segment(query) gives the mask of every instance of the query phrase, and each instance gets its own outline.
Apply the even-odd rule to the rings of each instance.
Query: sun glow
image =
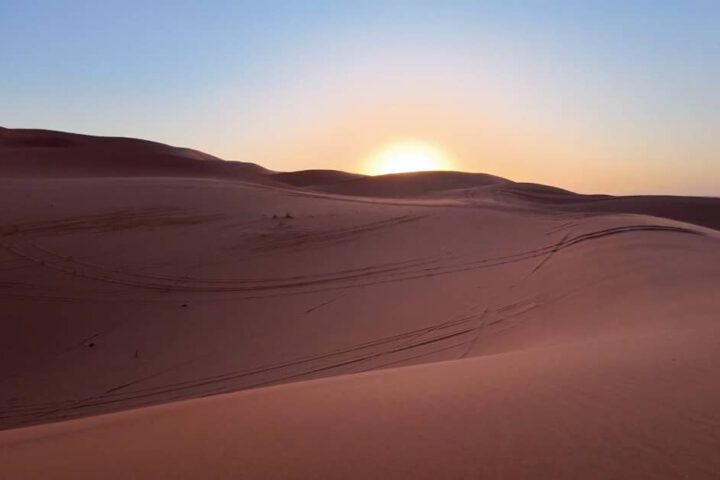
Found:
[[[448,155],[440,148],[432,143],[417,141],[407,141],[389,145],[372,154],[368,157],[366,169],[371,175],[377,175],[434,170],[453,170],[453,164]]]

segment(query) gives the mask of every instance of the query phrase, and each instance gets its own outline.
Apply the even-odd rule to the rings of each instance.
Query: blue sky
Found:
[[[720,2],[666,1],[252,1],[0,1],[0,126],[55,129],[105,135],[135,136],[198,149],[229,159],[252,161],[274,169],[333,168],[362,172],[364,157],[384,145],[407,138],[431,141],[446,148],[458,169],[487,172],[519,180],[545,183],[586,192],[720,194]]]

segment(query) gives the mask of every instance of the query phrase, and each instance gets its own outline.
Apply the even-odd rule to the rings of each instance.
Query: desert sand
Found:
[[[0,129],[0,309],[0,479],[290,478],[709,479],[720,476],[720,198],[582,195],[547,186],[518,183],[492,175],[451,172],[430,172],[369,177],[333,171],[274,172],[250,163],[224,161],[203,153],[135,139],[94,137],[49,131]]]

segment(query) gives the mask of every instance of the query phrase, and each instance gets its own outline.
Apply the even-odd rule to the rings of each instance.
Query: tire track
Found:
[[[476,313],[451,319],[447,321],[350,346],[346,348],[281,363],[268,365],[159,386],[122,392],[122,390],[157,376],[157,373],[109,389],[103,394],[90,397],[59,402],[40,403],[6,406],[0,410],[0,420],[18,420],[12,426],[30,424],[71,412],[81,412],[77,416],[88,409],[120,403],[139,402],[143,405],[152,403],[159,397],[165,398],[169,394],[175,394],[185,398],[214,394],[220,389],[234,391],[287,381],[327,371],[355,365],[369,360],[400,353],[415,351],[420,348],[468,335],[476,330],[478,326],[468,325],[480,318]],[[254,376],[276,373],[269,378],[252,381]],[[415,353],[409,357],[393,361],[405,361],[415,357]],[[424,352],[418,356],[430,355],[430,352]],[[244,380],[250,380],[244,384],[236,384]],[[436,334],[427,337],[431,332]]]
[[[465,315],[432,325],[349,346],[345,348],[278,363],[231,371],[189,380],[144,388],[131,388],[157,376],[157,372],[111,388],[100,394],[84,398],[57,402],[14,405],[0,407],[0,419],[6,428],[21,426],[59,417],[77,417],[102,407],[115,406],[142,406],[174,398],[191,398],[276,384],[319,375],[332,371],[340,373],[364,363],[395,355],[401,356],[370,368],[372,369],[436,353],[465,346],[463,355],[467,355],[482,335],[482,329],[537,306],[531,301],[520,301],[490,311],[503,317],[490,323],[487,307],[482,313]],[[416,266],[406,266],[391,272],[367,274],[376,283],[385,275],[394,275],[383,281],[396,281],[417,276],[433,276],[496,266],[556,254],[565,249],[587,242],[616,235],[639,232],[703,234],[686,228],[657,225],[626,225],[563,237],[559,242],[536,249],[506,255],[422,268],[420,273]],[[323,282],[300,282],[304,286]],[[273,285],[275,289],[289,287]],[[339,280],[331,277],[322,281]],[[421,351],[429,346],[432,351]],[[346,276],[339,279],[355,278]]]
[[[363,234],[381,230],[386,228],[413,222],[421,220],[425,216],[419,215],[404,215],[348,228],[323,232],[290,232],[273,239],[267,240],[258,245],[249,247],[251,250],[257,252],[272,252],[312,247],[317,247],[332,244],[340,243],[352,240]]]
[[[29,222],[15,224],[0,233],[3,237],[32,234],[37,235],[53,235],[81,231],[115,231],[154,226],[173,226],[192,225],[226,218],[223,214],[190,213],[186,210],[174,208],[159,207],[134,210],[130,209],[107,212],[99,214],[83,215],[63,219]]]
[[[48,258],[47,252],[35,249],[35,255],[28,253],[16,244],[12,245],[5,244],[5,248],[13,254],[40,265],[64,273],[107,283],[170,292],[238,293],[245,294],[234,298],[259,298],[302,294],[361,287],[443,275],[499,266],[528,260],[550,254],[556,254],[562,250],[586,242],[620,234],[635,233],[676,233],[703,235],[699,232],[685,228],[660,225],[631,225],[604,229],[564,238],[561,241],[535,249],[501,256],[466,260],[459,259],[458,255],[406,261],[402,264],[366,267],[310,276],[284,277],[248,280],[202,280],[177,277],[172,280],[151,277],[146,274],[137,274],[89,267],[82,269],[78,263],[68,264],[66,258],[56,259]],[[33,245],[25,243],[26,250]]]

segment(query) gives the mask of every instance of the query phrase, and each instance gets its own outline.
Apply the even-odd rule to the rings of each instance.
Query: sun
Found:
[[[398,173],[437,170],[453,170],[453,164],[448,155],[443,149],[433,143],[420,141],[403,141],[391,144],[377,151],[369,156],[366,162],[366,170],[372,175],[380,175]]]

